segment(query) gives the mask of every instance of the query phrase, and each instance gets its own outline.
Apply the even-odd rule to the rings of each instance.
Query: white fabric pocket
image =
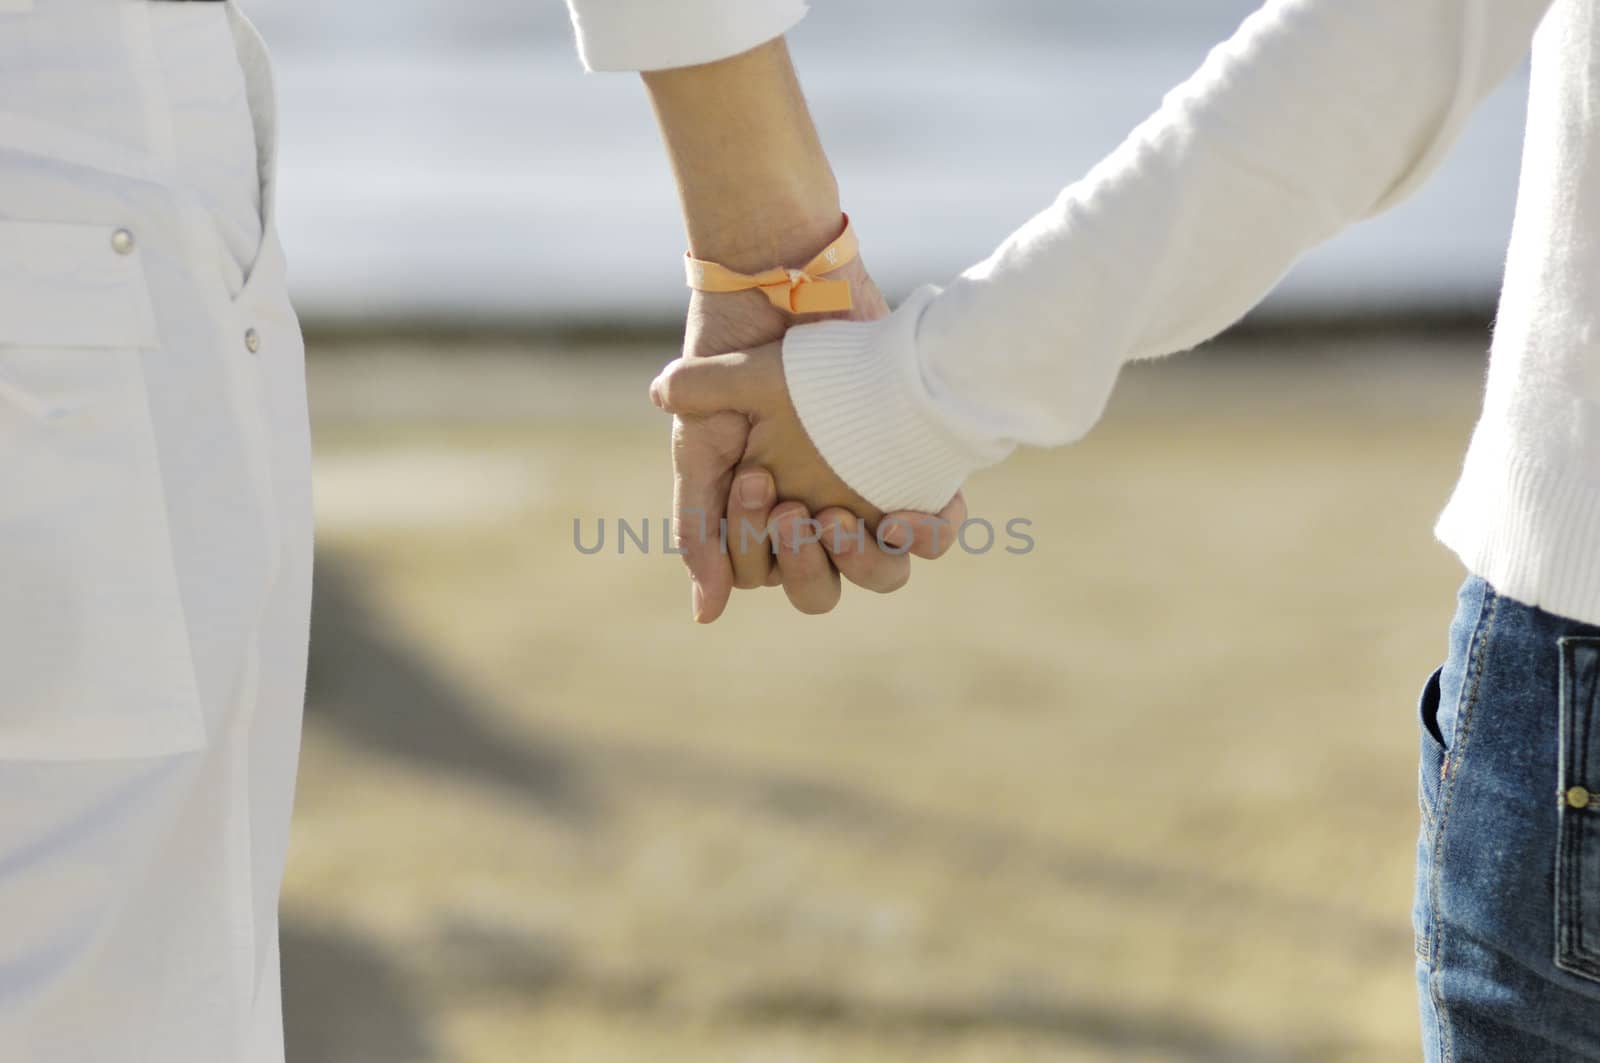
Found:
[[[0,759],[86,760],[163,755],[201,748],[204,730],[168,531],[164,495],[145,389],[142,359],[159,344],[136,235],[106,225],[0,220]]]

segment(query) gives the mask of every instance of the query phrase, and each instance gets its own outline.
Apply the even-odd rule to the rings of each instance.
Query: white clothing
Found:
[[[1017,444],[1060,445],[1082,437],[1098,419],[1123,364],[1193,347],[1237,320],[1267,293],[1300,255],[1348,226],[1399,202],[1432,173],[1476,104],[1533,48],[1533,82],[1521,188],[1483,410],[1458,486],[1436,530],[1471,570],[1509,597],[1578,620],[1600,624],[1600,120],[1600,7],[1586,0],[1270,0],[1103,163],[948,286],[923,288],[884,322],[808,324],[791,330],[783,344],[787,381],[802,422],[824,458],[856,490],[882,509],[938,510],[970,473],[1004,458]],[[698,5],[651,31],[652,48],[621,49],[639,5],[616,0],[569,0],[588,34],[585,55],[623,55],[638,68],[670,65],[694,40],[721,41],[717,4]],[[790,0],[751,0],[738,4],[746,26],[792,13]]]
[[[309,444],[302,343],[273,226],[274,113],[268,59],[259,39],[231,4],[99,0],[0,4],[0,1060],[31,1063],[283,1063],[275,910],[285,857],[304,689],[312,557]]]

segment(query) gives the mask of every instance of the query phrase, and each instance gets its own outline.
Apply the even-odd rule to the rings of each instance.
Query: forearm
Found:
[[[1525,54],[1548,0],[1280,0],[1263,9],[1111,157],[961,278],[929,310],[924,332],[949,348],[929,355],[950,365],[987,331],[978,319],[1020,319],[1040,337],[1032,346],[1063,348],[1074,358],[1108,358],[1118,362],[1167,354],[1206,340],[1254,306],[1301,255],[1353,224],[1392,206],[1431,175],[1477,105]],[[1058,281],[1060,299],[1039,299],[1040,282]]]
[[[736,56],[705,65],[643,74],[677,181],[691,251],[697,257],[716,261],[745,273],[777,266],[800,267],[840,233],[841,217],[838,189],[782,38]]]

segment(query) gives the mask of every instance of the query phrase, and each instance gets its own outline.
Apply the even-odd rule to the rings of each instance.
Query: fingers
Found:
[[[963,495],[959,491],[949,504],[937,515],[914,512],[899,512],[886,515],[879,525],[878,536],[891,552],[898,551],[931,560],[943,556],[955,542],[958,533],[969,515]]]
[[[770,523],[771,512],[775,499],[775,485],[769,472],[759,467],[745,467],[736,471],[727,507],[728,529],[728,551],[731,562],[734,588],[748,590],[768,585],[769,577],[775,572]]]
[[[733,468],[743,447],[749,424],[740,414],[725,413],[709,418],[675,421],[673,439],[674,487],[674,525],[677,547],[692,576],[691,605],[695,621],[710,624],[724,612],[733,588],[733,569],[722,544],[721,519],[727,508]]]
[[[680,415],[703,415],[725,410],[752,412],[770,409],[785,394],[780,344],[770,344],[747,352],[678,359],[667,366],[650,385],[651,402],[666,411]]]
[[[819,513],[817,518],[822,530],[822,544],[841,575],[860,587],[879,593],[891,593],[904,587],[910,578],[911,559],[905,551],[897,553],[883,550],[863,523],[847,510],[829,509]]]
[[[806,508],[798,503],[783,503],[773,510],[772,520],[779,542],[776,561],[785,591],[792,605],[802,613],[813,615],[829,612],[837,605],[841,594],[840,579],[820,541],[820,526],[808,514]]]

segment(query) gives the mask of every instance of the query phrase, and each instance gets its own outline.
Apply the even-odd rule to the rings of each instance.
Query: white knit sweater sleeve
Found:
[[[1266,294],[1300,255],[1344,228],[1399,201],[1431,173],[1475,106],[1524,56],[1549,0],[1273,0],[1257,13],[1108,158],[946,288],[922,288],[890,317],[877,323],[832,322],[795,327],[783,344],[786,376],[797,411],[822,456],[857,491],[881,509],[939,510],[971,472],[1004,458],[1016,444],[1057,445],[1076,440],[1097,422],[1123,363],[1191,348],[1234,322]]]
[[[716,61],[746,51],[786,33],[807,14],[806,0],[567,0],[583,61],[588,69],[598,71],[634,71],[668,69]]]

